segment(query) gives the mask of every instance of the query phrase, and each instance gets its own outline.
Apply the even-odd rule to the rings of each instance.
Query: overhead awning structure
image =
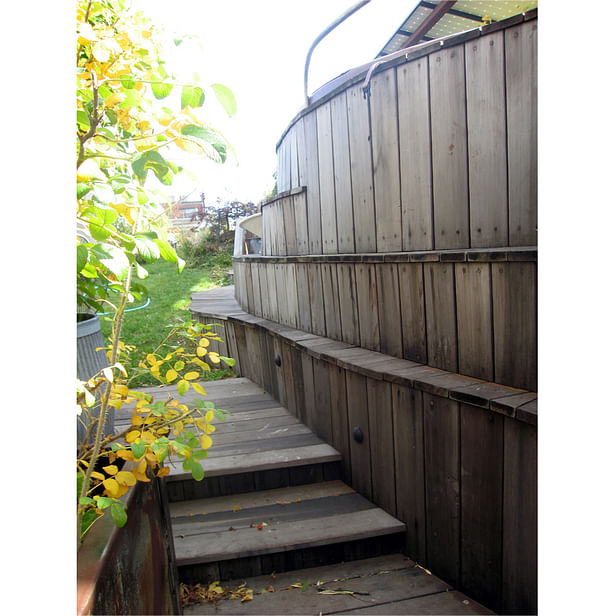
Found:
[[[421,1],[410,14],[379,53],[377,57],[385,56],[401,49],[408,48],[415,44],[466,31],[477,27],[485,23],[490,23],[502,20],[536,8],[538,4],[537,0],[526,1],[510,0],[443,0],[439,2]]]

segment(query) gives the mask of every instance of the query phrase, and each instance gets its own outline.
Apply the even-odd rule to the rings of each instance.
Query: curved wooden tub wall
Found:
[[[278,186],[282,193],[263,203],[262,257],[235,258],[236,298],[244,310],[310,332],[462,374],[525,389],[536,390],[537,253],[536,72],[537,12],[533,12],[450,38],[441,46],[439,42],[383,66],[370,77],[369,96],[362,95],[363,75],[308,107],[294,119],[278,144]]]

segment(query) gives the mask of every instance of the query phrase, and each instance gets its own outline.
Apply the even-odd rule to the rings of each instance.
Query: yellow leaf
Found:
[[[163,477],[169,475],[170,471],[170,467],[167,466],[160,469],[159,470],[157,473],[157,477]]]
[[[220,359],[219,354],[214,352],[210,352],[209,354],[209,358],[211,362],[215,364],[219,364],[220,363]]]
[[[184,369],[185,365],[184,361],[180,360],[174,364],[174,366],[175,370],[179,371]]]
[[[212,439],[207,435],[203,435],[201,438],[201,448],[205,450],[211,447],[213,443]]]
[[[96,471],[93,471],[90,477],[101,480],[105,480],[105,476],[103,474]]]
[[[146,357],[147,362],[152,366],[154,366],[156,363],[156,356],[150,353]]]
[[[110,465],[102,468],[109,475],[115,475],[117,474],[119,469],[116,465]]]
[[[205,416],[205,421],[207,422],[211,422],[213,419],[215,415],[213,411],[212,410],[208,410]]]
[[[120,458],[129,461],[134,461],[134,456],[131,450],[117,450],[116,455]]]
[[[198,393],[202,395],[207,395],[204,389],[201,385],[197,383],[193,383],[192,388]]]
[[[204,348],[200,346],[196,348],[196,353],[198,357],[202,357],[206,355],[207,355],[208,351]]]
[[[130,443],[134,442],[140,435],[140,431],[138,430],[134,430],[129,432],[126,436],[126,440],[129,444]]]
[[[194,371],[190,371],[192,372],[189,372],[184,375],[184,379],[190,381],[190,380],[194,380],[198,378],[200,376],[198,372]]]
[[[141,426],[144,422],[143,418],[133,413],[131,421],[132,425],[137,426]]]
[[[165,377],[168,383],[172,382],[178,377],[178,373],[173,369],[169,369],[166,374]]]
[[[112,388],[112,393],[121,397],[124,398],[128,395],[129,391],[128,387],[125,385],[118,384],[114,384]]]
[[[214,425],[208,424],[206,427],[206,431],[205,429],[206,434],[210,434],[214,432],[215,432],[216,428]]]
[[[210,344],[210,342],[208,338],[201,338],[199,341],[199,346],[202,347],[208,347]]]
[[[117,497],[119,494],[119,490],[120,486],[116,480],[112,478],[110,478],[103,481],[103,485],[104,485],[107,493],[112,497]]]
[[[118,483],[127,486],[131,486],[136,484],[136,479],[132,472],[120,471],[115,477]]]
[[[153,444],[156,440],[156,438],[151,431],[144,431],[141,436],[141,437],[145,442],[149,444]]]

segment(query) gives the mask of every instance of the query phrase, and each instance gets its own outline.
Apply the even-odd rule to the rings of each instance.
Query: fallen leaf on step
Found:
[[[242,508],[239,506],[234,506],[233,511],[238,511]]]
[[[285,505],[290,504],[290,501],[276,501],[275,500],[276,504]]]

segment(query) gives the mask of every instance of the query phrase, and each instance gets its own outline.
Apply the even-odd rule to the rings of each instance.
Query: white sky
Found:
[[[335,19],[355,4],[357,0],[313,0],[302,2],[278,0],[228,0],[224,2],[205,0],[140,0],[143,9],[155,22],[163,24],[169,33],[199,35],[203,50],[191,38],[176,48],[177,57],[167,56],[174,69],[185,69],[185,79],[190,80],[193,72],[197,72],[203,85],[222,82],[234,92],[239,110],[231,120],[213,104],[207,113],[236,150],[238,165],[231,158],[222,166],[187,155],[171,158],[192,170],[198,178],[196,182],[178,176],[169,192],[175,196],[192,192],[189,199],[198,199],[200,192],[205,192],[207,204],[214,205],[216,197],[258,202],[272,189],[277,162],[275,146],[282,133],[304,104],[303,79],[306,55],[314,39]],[[324,39],[316,48],[311,58],[308,87],[310,93],[342,72],[373,59],[416,5],[417,0],[372,0]]]

